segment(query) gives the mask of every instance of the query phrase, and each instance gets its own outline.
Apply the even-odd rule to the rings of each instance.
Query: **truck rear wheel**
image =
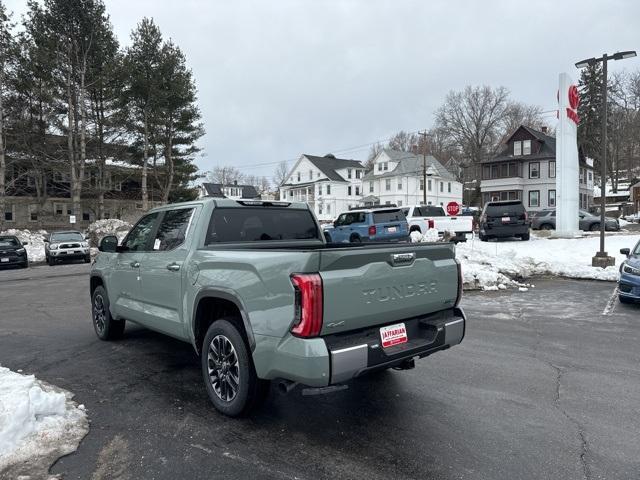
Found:
[[[262,380],[257,377],[251,356],[245,340],[232,321],[221,319],[212,323],[208,330],[203,343],[201,354],[201,362],[203,377],[209,397],[217,410],[228,416],[237,417],[247,413],[257,406],[266,397],[270,385],[268,381]]]

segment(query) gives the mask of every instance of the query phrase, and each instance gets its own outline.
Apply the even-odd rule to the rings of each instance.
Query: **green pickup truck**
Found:
[[[344,388],[345,382],[366,373],[388,368],[411,369],[416,359],[461,343],[465,332],[465,315],[459,307],[462,291],[461,273],[452,243],[327,244],[317,221],[307,204],[270,201],[248,201],[208,198],[154,209],[141,218],[120,244],[115,236],[103,237],[90,276],[93,327],[100,340],[121,338],[126,320],[191,343],[200,357],[203,377],[210,399],[219,411],[233,417],[247,412],[265,398],[273,380],[281,392],[288,392],[298,384],[304,386],[303,394],[322,393]]]

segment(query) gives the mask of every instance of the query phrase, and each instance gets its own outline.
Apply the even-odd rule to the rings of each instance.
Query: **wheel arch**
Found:
[[[200,353],[202,342],[210,325],[216,320],[222,318],[232,321],[246,340],[251,352],[255,350],[255,339],[246,308],[238,296],[233,292],[229,290],[220,288],[204,288],[199,291],[195,298],[192,316],[191,329],[194,348],[198,354]]]
[[[92,296],[94,291],[98,286],[102,286],[106,291],[107,289],[104,280],[101,275],[96,273],[92,273],[90,276],[90,296]]]

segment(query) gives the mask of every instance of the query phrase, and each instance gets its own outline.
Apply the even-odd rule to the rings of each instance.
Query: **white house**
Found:
[[[361,197],[362,179],[365,173],[365,167],[360,161],[348,159],[340,159],[331,154],[322,157],[303,154],[297,161],[285,181],[280,187],[280,200],[307,202],[311,206],[320,221],[329,221],[335,219],[338,214],[360,204]]]
[[[223,198],[228,198],[236,200],[243,199],[260,199],[261,196],[253,185],[239,185],[236,180],[233,184],[228,184],[212,183],[206,182],[201,184],[199,190],[199,198],[209,196]]]
[[[374,168],[363,177],[363,201],[365,205],[377,204],[416,205],[424,203],[424,188],[426,187],[426,204],[443,206],[452,201],[462,203],[462,184],[434,157],[427,154],[426,161],[422,155],[406,152],[384,149],[374,158]],[[425,162],[426,166],[426,186],[424,184],[424,178]]]

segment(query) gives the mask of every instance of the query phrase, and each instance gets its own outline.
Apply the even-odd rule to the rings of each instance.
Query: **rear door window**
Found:
[[[387,210],[375,212],[373,214],[373,219],[375,224],[386,223],[399,222],[406,221],[406,218],[403,212],[399,208],[394,210]]]
[[[429,217],[442,216],[446,216],[443,207],[424,205],[420,207],[422,214],[421,216]]]
[[[163,251],[172,250],[183,244],[186,238],[187,229],[194,210],[193,208],[186,208],[184,209],[170,210],[165,213],[156,234],[153,246],[153,250]]]
[[[209,245],[219,243],[266,241],[306,240],[321,239],[314,219],[310,211],[284,208],[260,207],[243,207],[241,208],[217,208],[213,211],[209,226],[205,243]]]
[[[501,204],[491,204],[487,205],[486,215],[494,217],[501,216],[516,216],[523,213],[525,210],[521,203],[512,202],[506,202]]]

